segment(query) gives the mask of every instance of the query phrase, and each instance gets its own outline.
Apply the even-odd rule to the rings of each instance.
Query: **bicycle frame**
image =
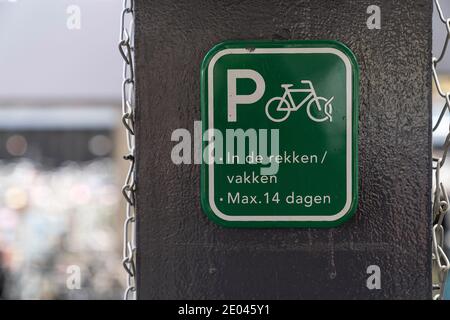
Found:
[[[289,102],[290,106],[289,108],[283,108],[281,105],[281,101],[278,110],[287,110],[296,111],[300,109],[312,96],[315,100],[317,97],[316,93],[313,87],[309,88],[311,89],[293,89],[285,88],[285,92],[281,98]],[[294,101],[291,93],[298,93],[301,92],[309,92],[309,93],[297,106]],[[288,99],[285,98],[287,97]]]

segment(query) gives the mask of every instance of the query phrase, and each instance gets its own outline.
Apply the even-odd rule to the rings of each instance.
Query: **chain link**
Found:
[[[128,170],[122,190],[122,193],[126,201],[126,213],[123,228],[123,266],[126,272],[127,280],[127,286],[124,295],[125,300],[136,299],[136,221],[135,198],[136,185],[135,184],[135,139],[134,134],[135,112],[135,105],[134,88],[135,84],[134,71],[134,0],[124,0],[121,15],[119,51],[123,59],[122,107],[122,122],[125,129],[128,151],[124,158],[129,164]]]
[[[444,286],[450,267],[450,262],[444,250],[444,236],[445,232],[443,226],[444,218],[449,208],[449,202],[447,193],[444,185],[441,181],[441,170],[446,160],[448,151],[450,147],[450,127],[443,146],[443,154],[439,157],[433,156],[433,170],[435,171],[433,209],[432,247],[433,270],[437,276],[433,284],[433,299],[439,299],[442,297]],[[450,36],[450,18],[446,19],[440,5],[439,0],[434,0],[441,22],[445,25],[447,32],[444,44],[441,52],[438,58],[433,57],[432,62],[432,73],[436,89],[441,98],[443,105],[440,115],[436,123],[433,127],[433,132],[439,127],[446,112],[450,112],[450,92],[444,92],[437,71],[437,67],[442,60],[446,53]]]

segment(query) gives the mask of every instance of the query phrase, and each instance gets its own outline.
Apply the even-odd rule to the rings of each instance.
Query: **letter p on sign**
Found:
[[[201,66],[201,108],[203,137],[209,137],[202,144],[202,155],[225,156],[222,162],[203,161],[201,172],[201,197],[202,207],[208,217],[222,226],[254,228],[265,227],[335,227],[347,220],[356,212],[358,191],[357,166],[358,101],[359,89],[358,66],[354,54],[342,43],[326,40],[306,41],[228,41],[216,45],[206,54]],[[280,151],[295,151],[322,159],[321,166],[291,165],[286,162],[277,164],[278,171],[262,171],[268,165],[263,163],[238,163],[241,158],[253,155],[272,164]],[[293,193],[297,195],[326,196],[328,200],[308,206],[305,198],[295,206],[286,199]],[[275,177],[277,183],[267,183],[252,181],[244,185],[229,177],[244,177],[256,173],[266,181]],[[227,150],[211,148],[216,139],[215,132],[229,131],[236,134],[221,139]],[[244,139],[237,140],[236,132],[244,132]],[[249,136],[256,131],[260,133],[255,140]],[[238,155],[236,160],[231,156]]]
[[[228,97],[228,122],[236,122],[237,118],[236,109],[238,104],[250,104],[254,103],[260,99],[263,95],[265,91],[265,83],[264,79],[261,74],[253,70],[249,69],[229,69],[227,73]],[[254,92],[250,94],[246,95],[237,95],[237,79],[244,79],[244,78],[253,80],[256,84],[256,88]]]

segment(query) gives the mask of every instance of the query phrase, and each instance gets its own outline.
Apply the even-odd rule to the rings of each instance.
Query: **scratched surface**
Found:
[[[430,71],[432,2],[428,0],[402,1],[379,1],[382,17],[382,30],[368,30],[366,26],[366,9],[373,1],[279,0],[220,1],[174,0],[136,0],[137,129],[138,273],[138,298],[143,299],[241,299],[342,299],[431,298],[430,212],[431,158],[430,112],[431,104]],[[234,39],[335,39],[347,44],[355,54],[360,65],[359,172],[359,202],[357,214],[352,220],[334,229],[224,229],[209,221],[200,209],[200,169],[198,165],[175,166],[170,159],[172,130],[182,127],[193,131],[193,120],[200,120],[200,63],[206,52],[216,43]],[[366,286],[366,268],[373,264],[381,267],[381,290],[368,290]]]

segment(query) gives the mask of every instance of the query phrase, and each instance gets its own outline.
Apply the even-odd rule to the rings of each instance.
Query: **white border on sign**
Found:
[[[255,222],[259,221],[272,222],[293,222],[300,221],[304,222],[325,221],[336,221],[345,215],[350,210],[352,199],[352,101],[353,97],[352,92],[352,72],[351,63],[348,57],[342,52],[334,48],[257,48],[252,51],[242,48],[235,48],[231,49],[225,49],[216,53],[211,59],[208,68],[208,128],[214,128],[214,107],[213,72],[215,64],[221,57],[231,54],[275,54],[279,53],[288,54],[298,54],[327,53],[336,55],[343,61],[346,68],[346,84],[347,90],[346,101],[347,109],[346,152],[347,156],[346,167],[346,203],[343,209],[338,213],[334,215],[314,215],[304,216],[282,215],[264,215],[260,216],[252,215],[245,215],[233,216],[222,213],[217,207],[215,203],[214,190],[214,161],[210,161],[208,167],[209,191],[209,201],[210,207],[216,216],[226,221],[238,221]],[[209,139],[212,139],[212,132],[210,131]]]

